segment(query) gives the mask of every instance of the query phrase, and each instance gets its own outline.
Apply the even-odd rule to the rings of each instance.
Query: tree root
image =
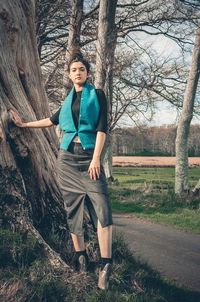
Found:
[[[26,218],[22,218],[20,221],[21,226],[23,227],[23,231],[26,231],[31,233],[37,240],[41,246],[44,250],[46,256],[51,266],[54,268],[65,270],[69,270],[73,271],[70,267],[70,266],[65,263],[61,258],[58,253],[53,250],[45,241],[40,234],[36,229]]]

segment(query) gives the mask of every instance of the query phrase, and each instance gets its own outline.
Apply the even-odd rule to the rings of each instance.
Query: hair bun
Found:
[[[87,70],[88,73],[90,70],[90,63],[85,59],[83,55],[80,51],[81,50],[77,50],[75,49],[72,53],[69,60],[68,65],[68,72],[70,71],[70,67],[72,63],[77,62],[82,62],[82,64],[84,64]]]

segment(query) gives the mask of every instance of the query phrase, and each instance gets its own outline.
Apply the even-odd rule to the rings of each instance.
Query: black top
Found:
[[[107,132],[107,100],[103,90],[99,89],[96,89],[97,96],[99,103],[100,108],[99,119],[97,125],[96,131]],[[75,92],[73,96],[72,107],[72,112],[74,123],[77,130],[78,127],[79,115],[80,109],[81,91],[79,92]],[[54,125],[58,125],[59,123],[59,116],[61,108],[59,108],[59,110],[53,114],[50,118],[50,119]]]

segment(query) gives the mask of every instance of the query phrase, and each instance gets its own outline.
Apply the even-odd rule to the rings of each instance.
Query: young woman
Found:
[[[87,258],[83,233],[83,216],[84,206],[88,211],[93,225],[97,230],[101,256],[98,285],[100,289],[108,289],[108,283],[111,270],[112,256],[112,216],[106,180],[103,168],[101,164],[101,154],[105,142],[107,129],[107,102],[104,92],[88,83],[87,79],[90,67],[89,63],[80,54],[73,56],[70,61],[68,67],[69,76],[74,86],[64,101],[62,106],[54,115],[49,118],[31,122],[24,123],[18,115],[12,111],[12,119],[15,124],[20,127],[27,128],[49,127],[53,125],[59,125],[62,132],[62,136],[58,156],[58,173],[59,183],[63,196],[68,218],[68,223],[79,265],[80,272],[86,271],[87,267]]]

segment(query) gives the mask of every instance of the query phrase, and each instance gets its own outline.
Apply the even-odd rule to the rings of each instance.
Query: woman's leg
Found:
[[[102,258],[111,258],[112,256],[112,225],[108,226],[103,228],[100,223],[98,220],[98,222],[97,229],[99,245],[100,247],[100,253]]]
[[[85,245],[84,240],[84,236],[78,236],[75,234],[71,233],[73,243],[76,254],[75,261],[75,265],[76,269],[80,271],[81,272],[85,272],[87,271],[88,261],[88,257],[87,257]]]
[[[111,273],[112,255],[112,225],[103,228],[98,220],[97,232],[98,230],[98,237],[100,249],[101,257],[99,275],[98,283],[98,287],[103,290],[108,289],[109,283],[109,278]]]
[[[85,251],[86,248],[85,247],[84,236],[79,236],[75,234],[71,233],[71,235],[75,251],[77,252],[81,251]]]

